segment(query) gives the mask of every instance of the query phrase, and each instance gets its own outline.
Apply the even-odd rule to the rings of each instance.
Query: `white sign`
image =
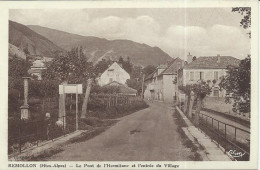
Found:
[[[75,93],[80,94],[82,94],[82,84],[66,84],[64,85],[59,85],[59,94],[65,94],[63,93],[68,94],[77,94]]]

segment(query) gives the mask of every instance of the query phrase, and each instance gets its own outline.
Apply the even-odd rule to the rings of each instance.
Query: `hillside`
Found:
[[[151,65],[157,65],[161,63],[165,63],[167,61],[172,59],[170,56],[157,47],[151,47],[145,44],[138,43],[128,40],[108,40],[100,38],[89,36],[83,36],[69,33],[57,30],[39,26],[29,25],[28,27],[39,34],[47,38],[65,50],[69,50],[73,47],[82,46],[83,50],[89,61],[96,62],[103,58],[105,59],[109,58],[113,60],[117,60],[121,56],[125,59],[128,55],[131,61],[136,65],[140,65],[144,66]]]
[[[22,51],[27,48],[31,55],[41,55],[47,57],[55,57],[55,54],[63,51],[64,50],[43,36],[37,33],[30,29],[26,26],[12,21],[9,21],[9,43],[20,49]]]

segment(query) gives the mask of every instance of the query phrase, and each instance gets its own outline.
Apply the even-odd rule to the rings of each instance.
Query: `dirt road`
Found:
[[[125,161],[179,161],[177,160],[186,161],[192,160],[189,156],[192,154],[190,150],[183,145],[177,129],[173,115],[173,110],[168,105],[161,103],[157,103],[155,102],[148,108],[124,117],[115,125],[103,133],[89,140],[83,142],[71,144],[67,146],[64,146],[64,151],[52,156],[47,160],[51,161]]]

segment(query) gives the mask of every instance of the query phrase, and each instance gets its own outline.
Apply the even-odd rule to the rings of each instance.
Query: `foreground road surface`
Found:
[[[173,115],[174,114],[170,107],[162,103],[152,103],[150,107],[121,118],[117,124],[101,134],[89,140],[83,142],[71,144],[64,147],[64,151],[52,156],[47,160],[54,161],[126,161],[190,161],[189,156],[192,154],[190,150],[183,145],[177,129]]]

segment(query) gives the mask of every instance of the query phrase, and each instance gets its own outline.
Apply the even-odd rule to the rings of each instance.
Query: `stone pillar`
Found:
[[[24,83],[24,102],[23,106],[20,107],[21,111],[21,119],[23,119],[28,120],[30,117],[29,111],[28,98],[28,80],[31,78],[29,77],[23,77]]]

